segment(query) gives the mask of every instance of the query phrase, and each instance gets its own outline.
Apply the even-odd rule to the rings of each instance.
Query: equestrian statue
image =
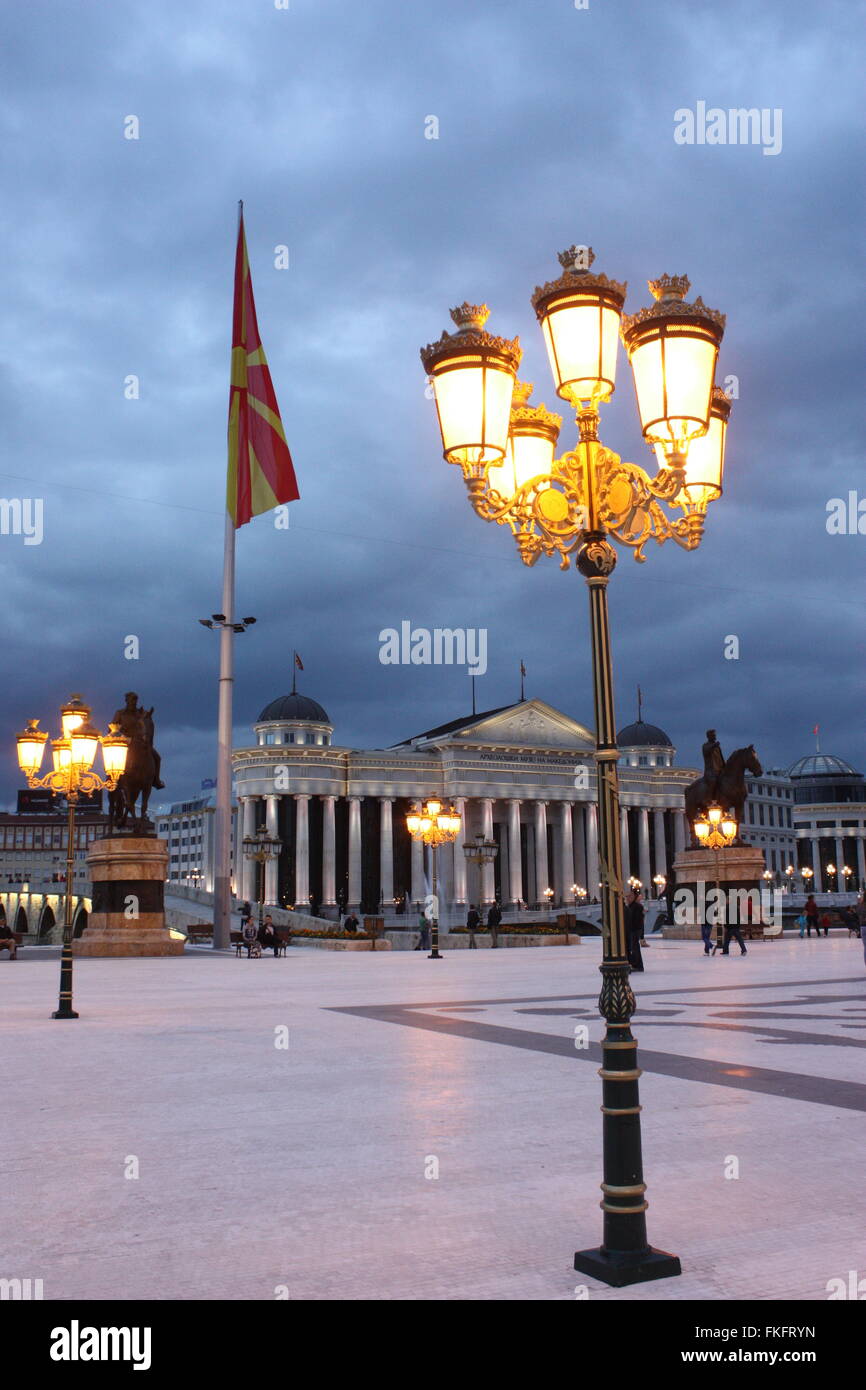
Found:
[[[731,813],[739,826],[743,824],[743,809],[747,796],[746,773],[756,776],[762,775],[762,769],[753,745],[735,750],[726,761],[714,729],[709,729],[702,750],[704,769],[703,776],[692,783],[685,789],[685,813],[690,826],[714,804]],[[699,845],[692,830],[693,848]],[[736,844],[743,843],[738,833]]]
[[[129,743],[125,770],[119,779],[116,788],[109,794],[109,831],[124,829],[131,815],[133,829],[144,829],[151,824],[147,819],[148,800],[152,790],[165,787],[161,777],[161,757],[154,747],[153,707],[146,709],[138,704],[138,694],[129,691],[125,696],[125,706],[113,714],[112,729],[126,736]],[[141,815],[136,817],[136,802],[141,796]]]

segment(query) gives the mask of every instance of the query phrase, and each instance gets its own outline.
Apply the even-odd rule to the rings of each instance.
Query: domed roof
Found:
[[[829,775],[834,776],[858,776],[854,768],[843,760],[831,755],[816,753],[802,758],[793,764],[788,771],[788,776],[792,778],[821,777]]]
[[[280,721],[297,721],[330,724],[329,716],[322,706],[312,698],[295,693],[276,698],[266,706],[258,717],[257,723]]]
[[[662,729],[638,719],[636,723],[631,724],[620,731],[617,737],[618,747],[627,748],[641,746],[654,746],[673,747],[670,739]]]

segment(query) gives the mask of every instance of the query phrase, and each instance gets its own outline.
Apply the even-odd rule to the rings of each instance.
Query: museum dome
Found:
[[[666,733],[659,728],[642,720],[638,721],[622,729],[617,736],[617,743],[620,748],[631,748],[644,746],[655,747],[673,747],[671,741]]]
[[[328,714],[320,704],[311,698],[296,693],[292,693],[277,698],[269,703],[258,717],[257,723],[272,722],[306,722],[331,725]]]
[[[787,772],[790,778],[836,776],[858,776],[856,770],[849,764],[843,760],[831,755],[816,753],[802,758],[793,764]]]

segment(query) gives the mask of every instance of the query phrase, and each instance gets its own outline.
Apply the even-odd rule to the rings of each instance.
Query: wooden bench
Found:
[[[188,940],[192,942],[197,941],[212,941],[213,935],[213,923],[192,923],[187,925],[185,929]]]
[[[252,943],[247,942],[240,931],[232,930],[230,936],[231,944],[235,946],[236,957],[240,957],[243,950],[246,949],[248,958],[250,958],[250,947]],[[290,943],[290,933],[277,929],[276,933],[278,940],[278,946],[273,950],[276,957],[285,956],[287,947]]]

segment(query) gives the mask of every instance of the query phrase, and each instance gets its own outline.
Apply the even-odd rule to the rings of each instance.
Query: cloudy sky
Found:
[[[236,743],[269,700],[290,689],[293,647],[305,662],[298,686],[328,709],[340,744],[380,747],[469,711],[471,694],[465,669],[381,665],[379,631],[400,624],[487,629],[488,673],[478,681],[479,709],[517,699],[521,657],[528,670],[527,691],[592,724],[586,586],[551,560],[524,569],[508,532],[474,517],[458,469],[445,465],[418,355],[464,298],[490,304],[492,330],[520,337],[535,398],[556,405],[530,292],[558,272],[556,253],[576,241],[594,246],[597,269],[629,282],[628,312],[650,301],[645,282],[663,272],[689,274],[693,292],[729,315],[719,373],[738,377],[723,499],[712,506],[700,551],[651,546],[645,566],[623,551],[610,588],[619,725],[633,718],[640,683],[648,719],[663,725],[690,764],[710,723],[727,749],[754,741],[765,767],[784,765],[814,747],[813,725],[821,724],[821,747],[866,767],[863,703],[863,536],[827,534],[827,502],[866,492],[862,447],[862,38],[858,8],[845,1],[592,0],[581,10],[570,0],[368,0],[167,0],[42,2],[7,12],[2,46],[3,328],[0,369],[0,497],[43,500],[43,543],[0,534],[3,649],[0,803],[15,795],[14,733],[33,714],[53,731],[60,700],[81,690],[102,726],[129,688],[154,705],[169,799],[191,795],[215,769],[217,639],[195,620],[219,608],[232,279],[237,200],[243,197],[259,321],[302,491],[286,531],[261,516],[238,534],[238,610],[259,620],[237,643]],[[675,143],[675,111],[699,104],[781,111],[781,149]],[[603,413],[602,439],[625,457],[649,465],[623,354],[616,396]],[[128,635],[140,640],[138,661],[123,657]],[[275,268],[275,247],[289,247],[289,269]],[[728,636],[739,637],[739,660],[724,658]],[[124,381],[134,374],[140,399],[126,399]]]

